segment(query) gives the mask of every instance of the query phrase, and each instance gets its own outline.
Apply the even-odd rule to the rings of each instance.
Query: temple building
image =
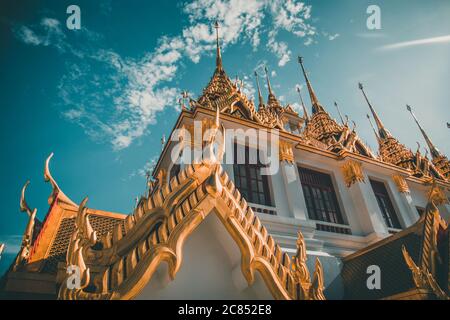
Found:
[[[299,90],[302,112],[301,116],[289,105],[282,105],[272,87],[267,69],[264,76],[269,94],[265,100],[256,74],[257,102],[247,98],[239,84],[228,77],[223,64],[217,27],[216,65],[212,78],[197,99],[185,95],[180,101],[182,107],[170,138],[163,148],[145,193],[138,201],[131,215],[89,209],[87,197],[78,204],[65,195],[50,172],[51,154],[45,163],[44,177],[52,186],[48,211],[43,221],[36,219],[36,211],[26,201],[27,182],[22,191],[19,208],[29,216],[18,256],[0,281],[0,298],[97,299],[271,299],[307,300],[340,299],[450,299],[450,254],[448,220],[450,216],[450,162],[436,147],[413,115],[428,146],[430,155],[408,149],[385,126],[361,83],[362,103],[366,103],[376,125],[372,127],[378,143],[378,153],[371,150],[356,133],[356,126],[340,115],[339,120],[334,120],[314,90],[303,59],[299,57],[299,71],[305,79],[311,106],[307,107]],[[273,149],[277,155],[275,172],[262,174],[273,162]],[[258,132],[258,142],[246,133]],[[231,129],[239,133],[230,138]]]

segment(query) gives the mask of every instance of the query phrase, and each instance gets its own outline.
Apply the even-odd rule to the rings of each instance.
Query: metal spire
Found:
[[[216,45],[217,49],[216,58],[216,65],[217,69],[222,69],[222,62],[221,51],[219,41],[219,29],[220,27],[218,21],[215,21],[214,27],[216,30]]]
[[[407,109],[411,114],[416,123],[420,130],[430,150],[432,157],[437,157],[441,156],[440,152],[434,145],[431,140],[426,133],[420,124],[418,120],[413,112],[411,107],[410,105],[406,105]]]
[[[360,90],[361,90],[369,107],[374,118],[376,124],[378,128],[379,137],[382,139],[385,139],[392,136],[389,131],[385,128],[371,104],[364,90],[362,83],[358,84]]]
[[[272,95],[273,95],[272,89],[271,87],[270,80],[268,75],[268,71],[267,67],[264,67],[266,78],[267,84],[268,86],[269,96]]]
[[[341,121],[344,126],[345,124],[343,118],[338,105],[336,101],[334,102],[334,106],[335,106],[337,110]]]
[[[263,105],[263,99],[260,88],[258,74],[255,70],[254,74],[256,79],[257,88],[258,92],[258,96],[259,102],[258,108],[261,108]]]
[[[313,113],[316,113],[320,111],[324,111],[324,110],[319,101],[313,89],[303,64],[303,57],[299,56],[298,58],[298,62],[300,63],[302,70],[308,89],[312,105],[312,109]]]
[[[299,95],[300,99],[304,114],[304,116],[307,121],[309,120],[309,116],[305,105],[302,97],[301,90],[300,86],[297,86],[297,91]]]
[[[373,124],[369,115],[368,113],[367,116],[366,114],[367,118],[369,121],[373,131],[374,131],[374,133],[378,141],[380,141],[380,138]]]

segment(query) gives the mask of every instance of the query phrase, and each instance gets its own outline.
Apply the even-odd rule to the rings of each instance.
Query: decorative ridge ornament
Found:
[[[75,207],[78,207],[73,201],[64,194],[53,177],[52,176],[49,167],[50,160],[51,160],[54,154],[53,151],[46,160],[44,170],[44,180],[52,185],[52,192],[48,199],[48,203],[50,204],[57,199],[67,204],[71,205]]]
[[[35,227],[37,208],[32,209],[29,207],[25,199],[25,193],[28,186],[30,182],[29,183],[29,179],[24,185],[21,192],[20,205],[20,210],[27,213],[28,217],[28,222],[26,227],[22,238],[21,247],[14,264],[13,269],[15,271],[19,269],[22,265],[26,263],[26,262],[30,256],[33,242],[34,230],[34,225]]]
[[[398,191],[401,193],[410,193],[410,190],[408,185],[405,179],[402,175],[396,174],[392,176],[392,178],[396,186]]]
[[[126,231],[122,238],[114,237],[108,246],[93,246],[89,232],[84,232],[86,221],[83,216],[85,200],[80,206],[75,230],[72,237],[67,255],[66,267],[73,265],[79,268],[82,274],[81,289],[69,289],[66,284],[69,277],[62,268],[56,278],[62,280],[60,289],[58,299],[130,299],[136,297],[150,280],[161,262],[167,262],[169,278],[174,279],[182,263],[184,242],[209,214],[216,214],[238,246],[241,253],[241,269],[244,277],[250,286],[255,280],[255,271],[259,272],[265,284],[275,299],[323,299],[323,272],[319,261],[316,265],[316,270],[311,290],[304,293],[299,284],[295,282],[291,266],[291,259],[275,241],[236,188],[221,164],[213,165],[202,163],[198,165],[188,165],[169,181],[169,185],[158,190],[150,195],[148,199],[141,198],[132,216],[135,225],[131,228],[126,227]],[[303,246],[299,252],[306,252]],[[89,272],[95,268],[95,274]],[[298,258],[303,259],[303,253]]]

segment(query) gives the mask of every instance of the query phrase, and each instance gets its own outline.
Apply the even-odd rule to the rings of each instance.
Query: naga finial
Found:
[[[25,212],[27,213],[30,218],[34,210],[29,207],[26,201],[25,196],[26,190],[30,182],[31,181],[27,180],[22,189],[21,193],[20,204],[20,208],[21,212]]]
[[[48,197],[48,202],[50,206],[56,199],[58,199],[63,202],[76,207],[78,206],[69,198],[64,194],[53,177],[50,171],[49,165],[51,160],[53,157],[54,153],[52,152],[48,157],[45,162],[44,173],[44,180],[52,185],[52,194]]]
[[[323,270],[322,265],[319,258],[316,258],[315,271],[314,270],[313,280],[311,284],[310,293],[310,299],[313,300],[326,300],[326,299],[323,292],[324,288],[324,281]]]
[[[292,263],[293,276],[296,281],[297,282],[304,285],[310,283],[310,275],[308,269],[306,265],[307,258],[306,247],[305,241],[302,233],[299,230],[297,240],[296,245],[297,243],[297,251]]]

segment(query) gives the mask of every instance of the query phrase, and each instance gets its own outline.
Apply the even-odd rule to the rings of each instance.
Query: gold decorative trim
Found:
[[[209,214],[213,213],[217,215],[240,249],[242,255],[241,268],[244,276],[249,284],[253,283],[255,270],[259,272],[275,299],[314,299],[323,298],[323,274],[319,261],[310,292],[301,295],[300,284],[295,282],[289,256],[281,250],[254,213],[221,166],[217,163],[207,161],[199,165],[189,165],[170,181],[168,185],[163,187],[158,186],[149,198],[141,198],[135,210],[126,223],[125,234],[122,238],[116,231],[111,238],[97,240],[96,244],[92,241],[93,236],[83,215],[83,209],[78,213],[77,226],[71,241],[71,247],[68,251],[67,266],[71,264],[79,265],[86,274],[83,284],[86,285],[88,269],[96,267],[96,274],[90,274],[89,287],[95,286],[94,294],[82,289],[70,291],[64,283],[67,279],[67,275],[61,275],[63,281],[59,295],[59,299],[130,299],[136,297],[149,281],[159,264],[164,261],[169,265],[169,275],[173,280],[181,265],[184,242],[205,218]],[[126,274],[122,271],[126,268]]]
[[[345,184],[346,182],[347,187],[351,187],[354,183],[361,182],[365,182],[364,175],[362,169],[362,164],[359,162],[351,160],[348,160],[341,168],[344,178]]]
[[[408,185],[406,181],[403,176],[399,175],[393,175],[392,178],[396,186],[398,191],[401,193],[410,193],[410,190]]]
[[[405,246],[403,244],[402,249],[402,253],[405,261],[412,274],[413,279],[415,286],[419,289],[423,289],[431,291],[438,299],[445,300],[450,300],[450,296],[448,295],[442,290],[433,276],[427,269],[423,268],[419,268],[409,254]]]
[[[56,198],[57,199],[67,204],[77,207],[77,205],[70,199],[65,195],[59,187],[55,179],[53,178],[51,173],[49,167],[50,162],[53,157],[54,153],[52,152],[48,157],[46,160],[44,170],[44,180],[52,185],[52,192],[48,199],[48,202],[50,206]]]
[[[292,146],[292,144],[291,143],[286,141],[280,140],[279,143],[279,157],[280,161],[286,161],[290,163],[294,163],[295,162],[294,157]]]
[[[35,221],[37,212],[37,208],[31,209],[27,203],[25,197],[26,190],[30,182],[31,181],[27,181],[24,185],[21,192],[20,205],[20,210],[27,213],[28,217],[28,222],[23,235],[20,250],[17,256],[13,266],[13,270],[16,271],[23,266],[27,262],[31,252],[33,237]]]

